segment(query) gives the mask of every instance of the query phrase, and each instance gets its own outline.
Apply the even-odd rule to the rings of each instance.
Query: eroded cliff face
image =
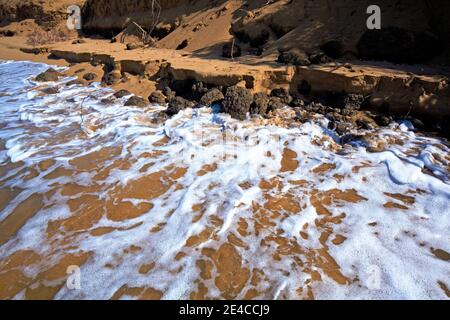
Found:
[[[450,36],[450,19],[446,16],[450,9],[450,2],[446,0],[428,0],[424,1],[408,0],[377,0],[377,4],[381,9],[381,22],[383,28],[396,27],[391,32],[367,36],[361,45],[360,40],[367,32],[366,21],[368,17],[366,10],[373,2],[369,0],[255,0],[249,1],[237,0],[41,0],[0,0],[0,19],[3,26],[12,21],[32,19],[40,26],[50,28],[63,22],[67,16],[66,9],[69,5],[76,4],[82,6],[83,30],[88,35],[98,34],[107,37],[112,37],[118,34],[130,20],[135,21],[144,28],[153,31],[152,35],[160,40],[170,35],[167,39],[160,41],[159,46],[165,48],[176,49],[184,42],[183,50],[210,52],[218,49],[225,42],[234,37],[239,40],[241,45],[256,49],[264,55],[276,53],[280,48],[291,47],[314,51],[330,40],[338,40],[342,45],[341,51],[355,57],[371,60],[384,60],[403,63],[425,63],[450,65],[450,46],[447,40]],[[416,56],[405,56],[405,52],[419,52]],[[387,54],[382,53],[386,47],[394,51]],[[157,15],[159,5],[162,11]]]
[[[162,11],[159,22],[176,35],[171,36],[180,40],[184,37],[191,43],[199,43],[198,38],[205,38],[205,32],[197,33],[198,28],[209,30],[213,37],[215,18],[203,14],[209,10],[217,11],[216,18],[221,16],[220,10],[228,11],[230,18],[226,22],[220,21],[222,30],[230,31],[230,37],[234,36],[254,47],[262,48],[266,53],[272,53],[285,46],[293,46],[308,50],[318,49],[325,41],[337,39],[342,42],[344,52],[358,53],[358,42],[366,31],[367,9],[374,2],[369,0],[277,0],[273,1],[261,0],[247,1],[235,0],[231,1],[185,0],[160,0]],[[425,34],[443,45],[436,52],[445,52],[446,40],[450,35],[450,22],[445,13],[450,11],[450,2],[443,0],[422,1],[410,0],[380,0],[376,2],[381,8],[382,27],[395,27],[416,33],[412,42],[421,42]],[[83,9],[84,29],[89,34],[97,33],[109,36],[120,31],[128,19],[134,20],[145,28],[150,28],[154,22],[153,0],[131,0],[127,1],[115,0],[87,0]],[[178,43],[174,41],[164,41],[162,46],[175,49]],[[186,49],[191,51],[201,49],[198,44]],[[445,57],[435,58],[436,63],[445,63]],[[407,48],[416,51],[416,44],[412,43]],[[211,47],[211,41],[207,41],[205,47]]]
[[[39,25],[49,28],[56,26],[67,18],[67,14],[66,9],[71,5],[77,5],[82,6],[86,0],[54,0],[56,1],[48,0],[0,0],[0,21],[2,25],[6,25],[7,23],[20,21],[28,19],[33,19]]]
[[[150,28],[154,23],[159,7],[161,11],[158,20],[162,22],[171,20],[175,20],[176,16],[190,13],[204,8],[217,1],[172,0],[137,0],[125,1],[115,0],[111,1],[105,0],[97,0],[93,1],[86,1],[82,11],[83,21],[83,28],[86,33],[111,34],[111,30],[116,31],[122,30],[124,25],[129,18],[145,28]]]

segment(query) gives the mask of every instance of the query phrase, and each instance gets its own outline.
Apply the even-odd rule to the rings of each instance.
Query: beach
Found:
[[[83,16],[83,30],[66,30],[66,1],[15,4],[0,0],[0,56],[0,299],[22,300],[207,300],[447,300],[450,296],[450,148],[449,139],[450,99],[448,49],[437,42],[446,37],[447,23],[435,7],[390,7],[383,19],[395,25],[379,31],[365,31],[365,12],[340,1],[328,5],[306,1],[161,1],[161,11],[155,24],[155,7],[148,2],[76,1]],[[194,307],[186,303],[186,315]]]

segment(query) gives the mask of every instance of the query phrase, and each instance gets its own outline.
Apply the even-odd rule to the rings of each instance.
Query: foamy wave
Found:
[[[327,120],[322,118],[288,129],[253,121],[236,121],[209,108],[187,109],[161,124],[156,116],[165,106],[150,105],[146,108],[124,107],[121,98],[105,105],[101,100],[113,92],[96,84],[89,86],[64,86],[67,79],[48,85],[62,87],[57,95],[44,95],[30,77],[46,69],[46,65],[14,62],[0,65],[0,79],[10,79],[0,83],[0,91],[11,95],[1,96],[2,116],[0,123],[0,180],[2,184],[0,199],[0,283],[14,272],[21,278],[4,297],[47,297],[61,299],[158,298],[267,298],[271,299],[338,298],[423,298],[446,299],[450,283],[450,273],[448,268],[450,219],[449,148],[446,141],[415,134],[407,122],[369,132],[378,142],[386,145],[383,152],[369,152],[363,141],[342,146],[336,136],[326,128]],[[71,291],[65,284],[69,265],[81,266],[81,289]]]

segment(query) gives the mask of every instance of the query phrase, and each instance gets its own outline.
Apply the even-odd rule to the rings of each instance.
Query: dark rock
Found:
[[[182,41],[176,48],[176,50],[182,50],[186,48],[189,44],[188,40],[186,39]]]
[[[357,111],[353,109],[349,108],[345,108],[341,110],[341,114],[344,116],[350,117],[355,115]]]
[[[393,119],[390,117],[383,115],[377,115],[374,119],[376,123],[380,126],[387,126],[391,123]]]
[[[139,48],[143,48],[143,44],[139,43],[127,43],[126,46],[126,50],[134,50]]]
[[[325,118],[326,118],[331,121],[335,121],[336,120],[335,117],[333,113],[329,112],[330,113],[325,114]]]
[[[357,121],[356,119],[356,124],[360,129],[369,130],[374,129],[374,127],[371,122],[366,119],[358,119]]]
[[[199,81],[198,81],[194,83],[191,88],[191,94],[192,92],[191,98],[195,100],[199,100],[202,96],[208,92],[208,88],[207,87],[203,82]]]
[[[281,52],[279,56],[277,61],[280,63],[301,66],[309,66],[311,63],[307,54],[303,51],[299,49],[295,48],[284,52]]]
[[[100,100],[101,103],[105,105],[111,105],[115,103],[115,102],[112,98],[108,97],[110,98],[105,98]]]
[[[191,95],[192,93],[192,87],[195,83],[195,81],[191,79],[186,79],[188,80],[172,80],[170,87],[176,94],[180,96],[184,96]]]
[[[273,111],[284,107],[286,104],[282,102],[282,100],[278,97],[270,97],[269,100],[269,108],[268,106],[269,111]]]
[[[176,94],[169,86],[165,86],[162,91],[162,93],[166,96],[167,100],[168,101],[169,101],[173,98],[175,98]]]
[[[167,98],[161,91],[157,90],[153,92],[152,92],[148,98],[148,100],[152,103],[163,105],[164,104],[167,102]]]
[[[5,31],[0,31],[0,35],[2,35],[6,37],[12,37],[16,35],[16,32],[11,30],[3,30]]]
[[[259,114],[263,115],[267,114],[267,112],[269,108],[269,96],[264,93],[261,92],[254,94],[253,100],[254,100],[249,111],[253,114]]]
[[[283,88],[276,88],[271,91],[271,96],[280,98],[280,101],[285,104],[287,105],[291,103],[292,99],[291,94],[290,96],[289,91]]]
[[[131,106],[142,107],[146,107],[148,104],[146,100],[141,97],[136,96],[132,96],[125,102],[125,106]]]
[[[345,68],[349,70],[352,70],[353,68],[353,67],[350,63],[346,63],[342,66]]]
[[[311,63],[312,64],[323,64],[331,62],[331,59],[328,57],[322,52],[318,52],[309,55],[309,60]]]
[[[131,95],[131,93],[127,90],[123,89],[118,91],[113,95],[117,98],[120,98]]]
[[[344,101],[344,108],[352,109],[355,110],[359,110],[363,104],[365,100],[365,99],[364,95],[360,94],[349,94],[345,96]]]
[[[439,133],[444,131],[444,127],[442,122],[440,121],[436,122],[433,122],[430,126],[431,131],[434,131]]]
[[[155,27],[151,35],[153,37],[159,40],[163,39],[177,28],[177,24],[175,23],[167,23],[161,22],[163,23],[160,23],[156,26]]]
[[[202,96],[200,100],[200,104],[205,106],[209,106],[216,103],[220,103],[224,98],[224,96],[222,92],[219,89],[215,88],[210,90]]]
[[[343,135],[347,134],[352,129],[352,125],[350,123],[342,122],[338,122],[336,125],[336,129],[335,129],[338,134],[342,136]]]
[[[344,115],[343,117],[340,113],[334,112],[333,115],[336,121],[344,121]]]
[[[327,112],[327,108],[322,104],[318,102],[311,102],[311,103],[306,106],[305,105],[305,110],[309,112],[320,113],[320,114],[324,114]]]
[[[425,128],[425,124],[419,119],[412,117],[408,117],[407,120],[409,120],[411,122],[415,129],[420,130],[424,130]]]
[[[84,82],[78,79],[73,79],[75,80],[72,80],[66,83],[66,86],[77,85],[83,85],[84,83]]]
[[[77,39],[73,41],[72,44],[79,44],[86,43],[86,41],[82,39]]]
[[[52,68],[50,68],[36,76],[35,80],[41,82],[46,82],[57,81],[59,77],[62,74]]]
[[[239,45],[230,43],[226,43],[222,48],[222,57],[229,58],[233,58],[240,57],[242,53],[241,47]]]
[[[178,96],[176,97],[171,99],[169,102],[166,112],[169,116],[171,116],[175,115],[182,110],[193,107],[194,103],[188,100]]]
[[[308,81],[304,80],[301,80],[298,85],[297,88],[298,92],[302,94],[309,94],[311,91],[311,86]]]
[[[365,138],[363,135],[349,134],[343,134],[342,138],[341,139],[341,144],[347,144],[356,141],[360,141]]]
[[[447,139],[448,141],[450,138],[450,116],[443,117],[445,118],[440,119],[441,124],[440,127],[440,133],[444,135]],[[429,127],[431,123],[428,123],[428,125]],[[433,120],[432,123],[434,122]]]
[[[412,64],[424,62],[438,55],[442,50],[442,44],[438,37],[429,32],[415,32],[396,27],[387,27],[377,30],[367,30],[362,36],[357,45],[360,58],[367,60],[374,60],[387,61],[395,63],[403,63]]]
[[[305,106],[305,102],[301,97],[295,96],[290,103],[290,106],[296,108],[300,107],[304,107]]]
[[[49,52],[49,49],[44,47],[34,47],[32,48],[20,48],[19,50],[25,53],[33,54],[37,55],[40,54],[44,54]]]
[[[222,104],[224,112],[228,113],[234,118],[241,120],[245,119],[247,113],[248,113],[253,102],[253,96],[250,91],[244,88],[236,86],[233,86],[228,88],[225,95],[224,100]]]
[[[161,111],[154,114],[154,117],[150,120],[152,124],[157,125],[159,125],[165,122],[169,118],[167,113],[165,111]]]
[[[46,94],[57,94],[59,91],[58,87],[50,87],[46,88],[42,90],[41,91]]]
[[[333,119],[329,119],[329,122],[327,128],[330,130],[336,130],[337,125],[335,119],[334,121],[334,117]]]
[[[250,46],[254,48],[258,48],[265,45],[269,40],[270,38],[270,33],[268,30],[264,29],[263,29],[256,35],[252,37],[250,37],[249,42]]]
[[[85,79],[87,81],[93,81],[96,77],[97,76],[93,73],[87,73],[83,75],[83,79]]]
[[[109,71],[111,72],[106,73],[102,79],[102,83],[103,82],[108,85],[112,85],[117,83],[121,81],[122,76],[120,71],[116,70]]]
[[[335,59],[340,59],[344,54],[344,50],[343,46],[341,42],[336,40],[332,40],[327,42],[320,46],[320,49],[329,57]]]
[[[258,47],[260,48],[250,48],[248,51],[248,53],[249,55],[260,56],[263,54],[264,50],[265,49]]]

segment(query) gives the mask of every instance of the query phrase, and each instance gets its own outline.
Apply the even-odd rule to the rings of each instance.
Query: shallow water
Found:
[[[320,117],[302,125],[284,128],[252,121],[237,121],[206,108],[186,110],[161,125],[154,117],[164,106],[149,105],[146,109],[122,106],[126,98],[112,99],[109,105],[100,101],[113,93],[95,84],[87,87],[64,85],[69,79],[47,84],[35,83],[29,79],[49,66],[24,62],[3,62],[0,68],[0,298],[111,299],[247,298],[288,299],[432,298],[448,300],[450,284],[450,191],[449,180],[450,160],[448,143],[440,139],[421,136],[413,132],[409,123],[395,124],[372,133],[387,147],[385,152],[369,153],[363,143],[356,142],[343,148],[334,134],[326,129],[327,120]],[[66,285],[74,266],[80,266],[80,287],[76,289]],[[59,94],[41,94],[45,86],[59,86]]]

